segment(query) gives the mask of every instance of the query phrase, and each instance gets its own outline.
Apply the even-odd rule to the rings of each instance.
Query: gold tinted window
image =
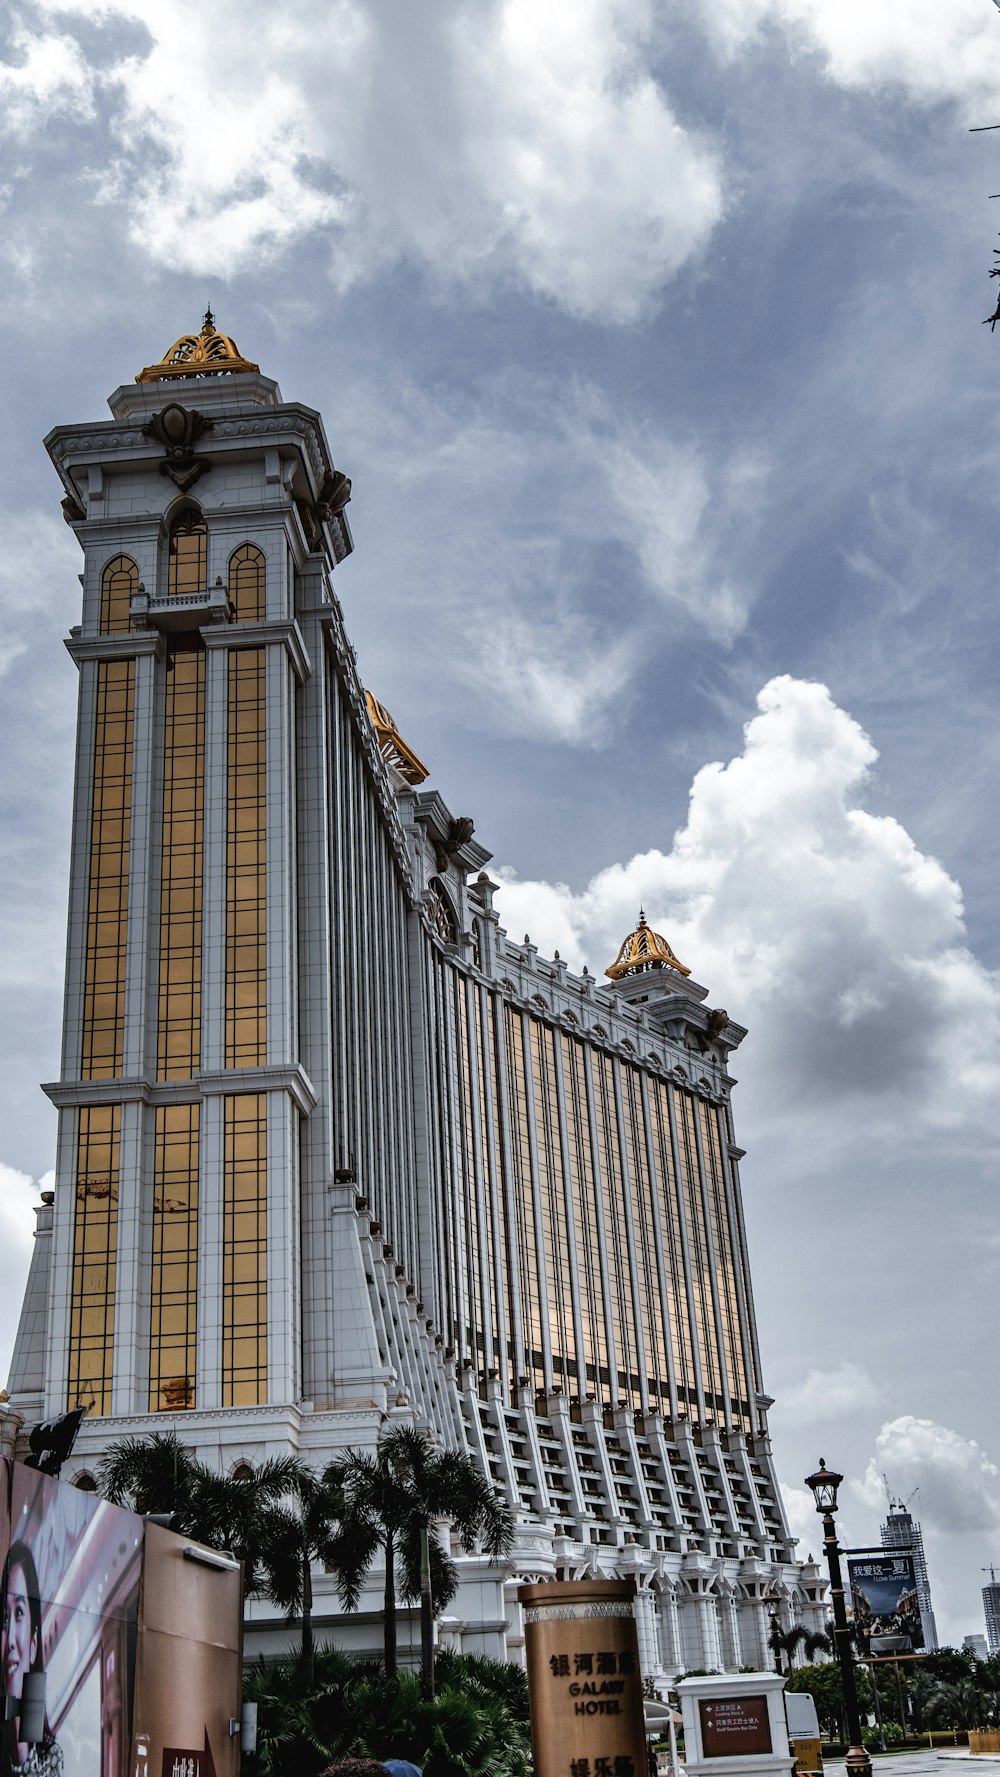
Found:
[[[123,1064],[125,983],[132,786],[132,746],[134,667],[131,661],[101,661],[96,668],[96,717],[87,912],[87,941],[81,1050],[81,1078],[88,1079],[119,1077]]]
[[[247,543],[236,550],[230,559],[229,574],[229,593],[237,621],[262,621],[266,615],[265,556],[257,546]]]
[[[78,1404],[90,1405],[91,1414],[109,1414],[112,1406],[117,1227],[120,1143],[120,1106],[83,1107],[79,1112],[70,1311],[67,1404],[72,1409]]]
[[[439,938],[446,943],[454,943],[457,939],[457,930],[454,912],[447,894],[438,878],[433,876],[428,885],[428,908],[433,928]]]
[[[131,599],[138,587],[138,571],[134,562],[126,556],[120,555],[107,564],[102,575],[101,592],[100,628],[102,633],[117,633],[128,632],[131,627]]]
[[[226,1406],[266,1404],[267,1380],[266,1096],[260,1093],[226,1097],[225,1102],[224,1164],[222,1333],[223,1345],[222,1405]]]
[[[199,1132],[200,1108],[196,1103],[156,1107],[154,1148],[149,1410],[176,1411],[195,1407]]]
[[[165,722],[163,764],[163,822],[160,907],[160,952],[158,1030],[158,1078],[186,1079],[200,1067],[205,655],[203,646],[170,648],[166,663]]]
[[[207,577],[207,527],[203,516],[194,508],[180,514],[171,527],[168,546],[168,591],[171,596],[188,596],[205,591]]]
[[[226,1015],[226,1067],[233,1068],[263,1065],[266,1061],[266,750],[265,655],[262,649],[240,649],[229,652],[228,681]]]

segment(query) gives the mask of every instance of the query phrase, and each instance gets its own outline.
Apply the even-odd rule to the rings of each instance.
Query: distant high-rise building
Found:
[[[985,1660],[988,1656],[989,1651],[986,1637],[980,1633],[975,1633],[964,1636],[962,1644],[962,1652],[971,1654],[978,1660]]]
[[[908,1550],[912,1557],[926,1650],[933,1650],[939,1646],[931,1597],[920,1524],[906,1508],[904,1503],[894,1499],[890,1493],[888,1516],[881,1528],[882,1546],[887,1550]]]
[[[990,1574],[990,1583],[982,1588],[987,1641],[990,1653],[1000,1652],[1000,1583],[996,1578],[995,1567],[991,1565],[988,1570]]]

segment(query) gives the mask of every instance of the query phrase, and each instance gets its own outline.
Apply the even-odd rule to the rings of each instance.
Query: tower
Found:
[[[996,1579],[995,1567],[991,1565],[987,1570],[990,1575],[990,1582],[982,1588],[982,1592],[988,1649],[990,1654],[1000,1652],[1000,1583]]]
[[[634,1574],[645,1670],[768,1664],[765,1594],[779,1593],[787,1619],[822,1623],[822,1583],[795,1562],[772,1466],[745,1237],[728,1059],[745,1034],[641,916],[602,984],[504,933],[471,819],[453,816],[389,712],[362,684],[332,580],[353,547],[345,513],[351,482],[335,467],[318,413],[282,395],[209,316],[110,399],[111,421],[57,427],[46,441],[84,557],[82,616],[68,636],[80,683],[63,1049],[59,1081],[45,1088],[60,1112],[55,1191],[43,1204],[10,1381],[9,1427],[90,1405],[67,1475],[86,1485],[108,1441],[167,1425],[217,1467],[294,1451],[318,1466],[343,1448],[373,1448],[386,1425],[409,1421],[472,1455],[513,1506],[518,1542],[507,1573],[465,1554],[454,1635],[470,1650],[517,1656],[522,1632],[510,1577]],[[315,1575],[317,1627],[337,1616],[331,1579]],[[247,1647],[272,1645],[281,1628],[257,1609]],[[366,1631],[338,1620],[339,1641]]]
[[[906,1550],[911,1554],[926,1650],[931,1652],[938,1647],[938,1641],[920,1524],[907,1509],[909,1501],[904,1502],[894,1499],[890,1492],[888,1515],[881,1528],[882,1547],[887,1550],[899,1549]]]

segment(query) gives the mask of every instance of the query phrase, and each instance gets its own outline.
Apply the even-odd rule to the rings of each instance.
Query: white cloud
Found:
[[[42,36],[31,91],[39,107],[48,85],[82,105],[94,90],[109,107],[119,157],[97,174],[104,197],[127,202],[132,234],[162,265],[225,277],[317,229],[331,232],[333,277],[342,288],[401,256],[417,261],[445,282],[505,278],[581,317],[628,323],[643,313],[678,269],[702,248],[722,212],[720,168],[714,150],[676,120],[651,70],[649,0],[576,0],[572,7],[540,7],[531,0],[427,0],[420,8],[334,0],[320,11],[301,0],[278,9],[219,0],[209,15],[192,0],[42,0],[42,8],[67,32],[76,18],[143,28],[149,43],[110,66],[85,65],[83,47],[64,35]]]
[[[34,34],[23,27],[16,27],[11,38],[12,60],[0,63],[0,100],[4,129],[15,137],[26,136],[61,113],[87,118],[93,114],[93,72],[87,65],[79,45],[69,34],[42,30]]]
[[[609,708],[625,688],[635,661],[635,639],[599,640],[584,617],[557,611],[547,620],[512,612],[498,620],[486,644],[456,655],[452,670],[470,689],[493,705],[500,722],[507,731],[579,745],[593,744],[604,736]]]
[[[617,414],[597,389],[581,380],[562,388],[546,377],[508,374],[476,390],[446,398],[398,379],[385,392],[366,382],[339,388],[339,423],[351,440],[360,554],[351,569],[377,590],[378,625],[367,634],[365,599],[352,598],[352,624],[367,671],[378,676],[381,650],[393,642],[393,663],[425,657],[424,690],[439,687],[445,674],[475,695],[476,720],[506,733],[589,746],[602,744],[627,701],[636,665],[680,631],[703,630],[725,644],[745,621],[755,590],[750,574],[739,578],[730,566],[735,533],[755,522],[745,511],[747,486],[758,474],[739,453],[701,448],[665,428]]]
[[[806,1488],[792,1487],[781,1481],[780,1488],[785,1514],[792,1537],[798,1540],[797,1557],[802,1560],[822,1549],[823,1533],[816,1512],[814,1498]]]
[[[870,1375],[860,1366],[847,1359],[828,1370],[812,1368],[800,1383],[783,1389],[771,1417],[784,1419],[802,1426],[824,1423],[874,1406],[880,1398],[880,1390]]]
[[[872,815],[860,803],[876,753],[871,741],[822,685],[782,676],[764,686],[741,753],[727,763],[706,764],[693,780],[687,821],[669,851],[653,850],[602,870],[579,895],[560,885],[503,881],[500,914],[516,933],[526,928],[545,951],[557,945],[572,962],[603,970],[642,905],[695,975],[753,1031],[739,1073],[753,1077],[749,1108],[755,1122],[790,1135],[806,1121],[824,1116],[826,1139],[840,1144],[890,1139],[898,1145],[923,1140],[929,1130],[959,1130],[965,1143],[987,1142],[1000,1080],[1000,989],[966,946],[959,887],[892,817]]]
[[[875,1453],[868,1464],[863,1482],[850,1482],[857,1497],[873,1508],[885,1506],[884,1476],[896,1496],[907,1498],[919,1488],[919,1501],[911,1507],[925,1528],[939,1533],[994,1532],[1000,1530],[1000,1469],[986,1455],[977,1442],[925,1418],[904,1415],[884,1424],[877,1437]]]
[[[648,586],[668,604],[678,604],[721,641],[728,642],[744,627],[749,593],[732,568],[739,555],[726,549],[724,539],[738,526],[743,534],[744,549],[766,472],[763,460],[746,451],[709,465],[704,455],[642,428],[610,439],[602,463],[622,542],[634,551]]]
[[[936,103],[948,98],[991,100],[1000,78],[1000,20],[985,0],[852,0],[716,0],[700,14],[724,50],[731,55],[746,47],[767,23],[785,29],[794,45],[820,53],[830,77],[846,87],[896,86],[918,102]]]

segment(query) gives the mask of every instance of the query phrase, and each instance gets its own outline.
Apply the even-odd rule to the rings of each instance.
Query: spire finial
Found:
[[[638,927],[623,941],[615,962],[604,972],[614,981],[629,975],[668,968],[686,976],[691,972],[676,956],[664,937],[648,926],[644,910],[640,908]]]
[[[136,377],[136,382],[142,384],[173,378],[191,378],[212,375],[259,374],[259,365],[243,358],[232,338],[216,331],[210,304],[206,309],[200,333],[181,336],[167,351],[159,363],[145,367]]]

